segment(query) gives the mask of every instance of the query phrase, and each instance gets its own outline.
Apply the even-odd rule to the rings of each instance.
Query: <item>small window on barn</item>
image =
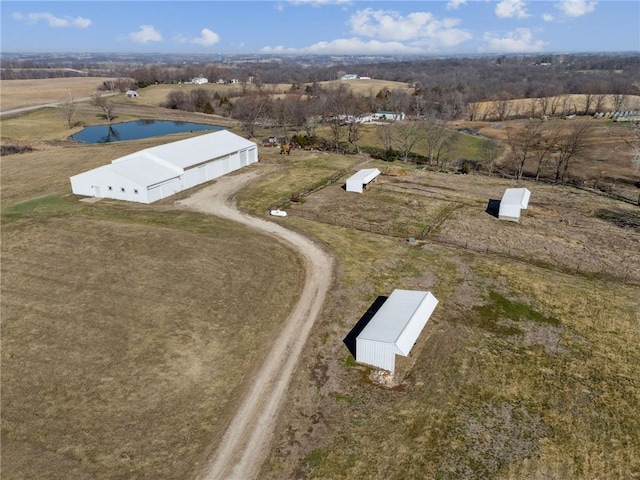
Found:
[[[120,190],[122,193],[125,193],[125,188],[123,187],[121,187]]]
[[[111,186],[106,187],[108,188],[108,191],[112,191],[113,189],[113,187]]]
[[[138,195],[137,194],[139,193],[138,189],[134,189],[134,194]]]

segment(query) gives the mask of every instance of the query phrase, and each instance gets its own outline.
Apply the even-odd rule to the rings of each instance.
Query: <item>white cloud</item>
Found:
[[[449,0],[449,1],[446,6],[447,11],[448,10],[453,10],[457,9],[462,5],[466,4],[468,0]]]
[[[137,43],[142,43],[157,42],[162,41],[162,36],[153,26],[149,25],[142,25],[138,31],[129,34],[128,37],[133,41]]]
[[[19,12],[17,12],[12,15],[13,19],[26,22],[29,24],[35,24],[42,20],[48,23],[49,26],[53,28],[64,28],[69,27],[86,28],[90,26],[92,22],[91,20],[79,16],[75,18],[67,16],[61,17],[57,17],[50,13],[46,12],[35,12],[24,15]]]
[[[496,15],[500,18],[525,18],[529,16],[526,7],[524,0],[502,0],[496,4],[495,11]]]
[[[486,43],[478,49],[482,53],[526,53],[539,52],[543,50],[546,43],[540,40],[534,40],[531,31],[527,28],[520,28],[507,34],[506,37],[500,38],[496,35],[492,33],[485,33],[484,38]]]
[[[201,36],[192,40],[191,39],[191,43],[198,44],[204,46],[209,46],[218,43],[219,39],[219,35],[206,28],[201,31]]]
[[[543,20],[546,22],[553,22],[555,19],[555,17],[551,14],[546,13],[542,15]]]
[[[338,39],[328,42],[319,42],[307,47],[299,48],[286,48],[282,46],[271,47],[267,46],[260,50],[264,53],[281,53],[330,54],[340,55],[357,54],[387,55],[398,54],[419,54],[425,52],[420,48],[405,45],[399,42],[383,42],[375,40],[364,41],[358,38],[350,38],[348,39]]]
[[[597,1],[581,0],[562,0],[555,6],[558,8],[566,15],[570,17],[579,17],[585,15],[594,11],[597,4]]]
[[[414,42],[431,50],[440,46],[452,47],[471,39],[471,34],[465,30],[454,28],[460,23],[459,19],[446,18],[441,20],[436,18],[430,12],[414,12],[403,16],[396,11],[376,10],[369,8],[355,12],[350,18],[349,23],[353,32],[357,35],[395,42]]]

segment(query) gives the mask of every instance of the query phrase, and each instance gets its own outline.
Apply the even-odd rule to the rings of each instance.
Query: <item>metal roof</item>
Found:
[[[358,340],[367,340],[395,344],[398,354],[407,355],[424,327],[439,301],[428,291],[418,291],[395,289],[367,325],[358,336]]]
[[[127,161],[145,154],[150,157],[155,157],[183,169],[214,159],[225,156],[230,153],[257,146],[256,144],[227,130],[220,130],[214,132],[153,147],[113,160],[113,164]]]
[[[115,162],[108,166],[111,170],[141,185],[150,186],[160,183],[179,176],[183,173],[181,169],[169,166],[148,155],[145,151],[134,154],[124,162]]]

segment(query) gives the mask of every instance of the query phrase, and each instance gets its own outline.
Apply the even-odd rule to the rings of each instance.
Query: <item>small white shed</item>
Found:
[[[391,372],[395,371],[395,355],[408,356],[412,348],[436,307],[438,302],[431,292],[395,289],[392,293],[366,326],[356,338],[356,361],[362,363],[374,366]]]
[[[170,196],[179,192],[214,179],[258,161],[257,144],[226,130],[219,131],[142,150],[114,160],[109,164],[70,177],[73,194],[103,198],[108,198],[145,203],[151,203]]]
[[[521,209],[527,209],[530,197],[530,191],[525,188],[507,188],[504,193],[500,203],[498,219],[503,220],[518,222],[520,218]]]
[[[346,191],[353,192],[362,193],[364,188],[370,183],[376,179],[380,174],[380,170],[376,168],[370,169],[364,169],[360,170],[346,180]]]

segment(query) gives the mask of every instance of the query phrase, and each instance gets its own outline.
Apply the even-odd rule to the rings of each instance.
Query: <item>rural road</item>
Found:
[[[180,207],[211,214],[245,224],[277,238],[297,250],[303,259],[305,266],[305,283],[294,309],[284,323],[283,328],[255,377],[250,381],[251,385],[208,465],[198,478],[202,480],[249,480],[257,478],[261,465],[267,458],[279,409],[302,350],[314,323],[322,308],[326,294],[332,283],[333,259],[311,240],[276,223],[243,214],[235,208],[232,195],[244,185],[260,175],[259,170],[251,170],[244,173],[222,178],[212,186],[199,191],[189,198],[176,202]]]

